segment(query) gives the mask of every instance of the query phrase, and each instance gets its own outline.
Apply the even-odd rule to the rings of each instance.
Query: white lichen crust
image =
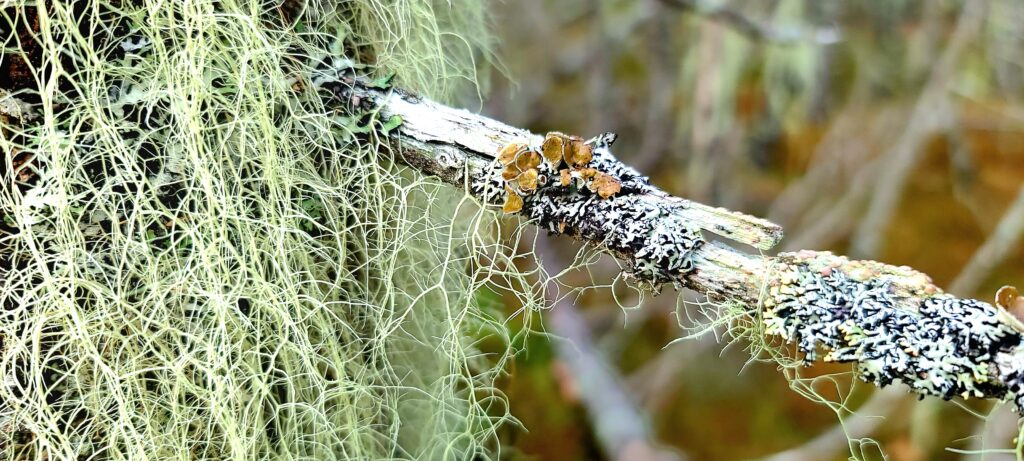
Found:
[[[616,159],[608,149],[615,138],[614,134],[607,133],[587,141],[593,148],[593,158],[586,166],[614,178],[621,186],[621,190],[612,197],[604,198],[586,186],[585,181],[573,172],[571,181],[565,187],[558,179],[557,167],[542,163],[539,167],[541,177],[546,179],[534,191],[523,195],[523,206],[520,214],[552,233],[562,233],[596,243],[609,250],[632,255],[627,261],[629,272],[640,280],[656,285],[675,281],[694,270],[693,251],[705,242],[700,230],[687,224],[676,208],[685,207],[685,202],[675,204],[650,198],[665,194],[649,183],[648,179]],[[471,182],[471,192],[490,204],[499,204],[508,197],[507,184],[501,175],[503,166],[495,161]]]
[[[1014,351],[1021,343],[1021,334],[1002,320],[999,310],[990,304],[970,299],[960,299],[940,293],[921,298],[915,309],[903,308],[898,291],[894,287],[896,276],[882,273],[858,281],[840,267],[813,267],[797,258],[781,265],[781,270],[764,299],[766,332],[796,344],[807,364],[817,360],[819,349],[825,351],[823,360],[829,362],[856,362],[859,378],[882,387],[899,380],[917,393],[949,399],[958,396],[965,397],[1016,398],[1020,407],[1021,364],[997,364],[997,356],[1019,357]]]
[[[1021,413],[1024,408],[1024,343],[1009,350],[1002,351],[996,355],[995,362],[999,379],[1006,387],[1008,396],[1013,396],[1017,411]]]

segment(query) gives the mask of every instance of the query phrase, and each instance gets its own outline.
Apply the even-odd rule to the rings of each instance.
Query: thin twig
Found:
[[[952,108],[947,93],[947,87],[955,66],[961,56],[968,48],[971,38],[977,34],[984,22],[987,1],[978,0],[965,2],[949,43],[936,64],[915,106],[904,134],[884,157],[891,159],[882,171],[878,183],[880,187],[876,190],[866,214],[860,223],[851,246],[852,256],[865,257],[876,253],[881,243],[885,228],[896,210],[911,171],[922,155],[922,146],[927,137],[949,121],[949,112]]]
[[[596,437],[606,455],[611,459],[647,459],[659,461],[682,461],[686,458],[681,454],[659,447],[643,414],[623,388],[622,380],[595,346],[588,327],[569,297],[551,296],[552,307],[546,314],[546,324],[552,333],[563,339],[554,342],[554,347],[559,358],[567,367],[581,401],[587,412]],[[547,273],[559,273],[566,265],[545,239],[537,239],[535,250]]]
[[[671,16],[657,13],[665,7],[655,0],[649,0],[650,6],[654,13],[647,31],[651,52],[646,66],[648,70],[648,99],[642,141],[638,153],[628,160],[638,171],[648,174],[668,153],[668,141],[671,137],[675,119],[673,111],[672,87],[675,81],[678,66],[677,59],[670,46],[671,28],[669,22]]]
[[[758,461],[812,461],[824,459],[832,459],[852,443],[858,443],[858,439],[866,437],[875,431],[885,420],[884,415],[890,414],[907,395],[896,388],[877,390],[866,403],[862,405],[840,424],[835,425],[801,446],[786,450],[761,459]]]
[[[837,116],[822,139],[816,146],[810,158],[808,169],[778,194],[767,212],[768,219],[784,226],[792,226],[801,221],[797,218],[806,213],[814,201],[822,199],[822,193],[846,182],[842,175],[844,169],[862,165],[864,153],[869,151],[868,139],[883,139],[887,134],[886,129],[891,126],[898,116],[891,110],[884,112],[872,122],[865,132],[864,120],[870,117],[862,107],[847,107]],[[863,92],[867,79],[857,78],[854,93]],[[860,100],[864,97],[856,95],[849,99]],[[817,248],[828,244],[814,243]]]
[[[702,23],[699,28],[698,59],[702,64],[696,72],[691,127],[691,143],[686,168],[686,181],[688,194],[698,200],[710,200],[714,194],[716,182],[722,175],[727,158],[723,153],[721,147],[724,127],[717,115],[720,104],[720,90],[725,79],[721,77],[725,67],[720,65],[723,58],[726,28],[719,23]]]
[[[1012,411],[1009,405],[1000,405],[995,408],[980,422],[976,426],[968,448],[962,454],[961,459],[965,461],[1015,461],[1019,459],[1007,447],[1011,446],[1012,437],[1019,433],[1018,415]]]
[[[716,22],[720,23],[753,40],[787,45],[801,43],[808,43],[822,45],[834,44],[842,38],[838,29],[834,27],[829,27],[817,29],[807,29],[799,27],[783,27],[775,25],[769,25],[762,22],[748,17],[742,13],[730,8],[721,1],[697,0],[660,0],[665,4],[680,8]]]
[[[830,429],[808,442],[798,447],[767,457],[762,461],[795,461],[821,459],[827,453],[836,453],[846,445],[849,433],[864,436],[872,433],[883,421],[883,417],[870,417],[865,415],[880,414],[879,416],[891,414],[898,407],[896,403],[907,394],[888,390],[876,393],[848,420]],[[949,292],[965,294],[973,292],[982,281],[989,276],[993,268],[1010,255],[1022,236],[1024,229],[1024,187],[1007,210],[996,229],[974,255],[950,286]],[[1016,431],[1016,425],[1011,424],[1008,428],[991,429],[998,434],[988,439],[1004,436],[1010,430]],[[986,428],[984,422],[979,430]]]
[[[881,159],[875,159],[861,167],[860,171],[855,175],[847,192],[821,215],[809,223],[784,244],[784,250],[793,251],[803,248],[829,246],[843,234],[850,231],[855,216],[872,189],[872,185],[877,183],[878,177],[877,173],[881,166]]]
[[[1022,187],[1017,197],[1004,214],[995,230],[973,255],[970,260],[957,277],[949,286],[949,292],[965,295],[973,293],[978,287],[991,273],[993,269],[1007,259],[1017,246],[1024,235],[1024,187]]]
[[[654,358],[632,373],[627,379],[630,388],[634,390],[638,400],[643,403],[645,407],[650,409],[661,408],[665,400],[673,397],[675,389],[683,383],[680,376],[685,368],[692,364],[695,358],[717,343],[712,335],[707,335],[691,340],[669,345]]]

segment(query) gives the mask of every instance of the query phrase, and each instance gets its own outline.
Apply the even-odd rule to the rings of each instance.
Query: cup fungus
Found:
[[[670,206],[646,198],[660,193],[646,178],[614,158],[609,149],[617,136],[607,133],[586,141],[578,137],[551,131],[537,147],[520,143],[510,143],[500,150],[495,161],[472,181],[472,191],[487,202],[494,203],[504,200],[503,211],[507,213],[522,213],[553,233],[566,233],[591,241],[598,241],[608,248],[634,255],[630,272],[654,284],[671,281],[693,270],[692,253],[704,241],[698,230],[687,225]],[[541,182],[542,177],[559,179]]]
[[[617,178],[588,166],[594,158],[594,143],[607,137],[600,137],[590,141],[556,132],[549,132],[539,147],[532,147],[523,143],[510,143],[499,150],[496,159],[496,169],[500,169],[502,184],[500,189],[504,191],[506,199],[503,209],[507,214],[521,211],[524,196],[530,195],[537,191],[539,187],[547,185],[547,178],[557,174],[559,178],[556,187],[566,188],[574,184],[573,178],[579,179],[575,185],[577,190],[586,189],[604,199],[608,199],[621,191],[621,183]],[[490,188],[496,188],[497,184],[492,184]]]

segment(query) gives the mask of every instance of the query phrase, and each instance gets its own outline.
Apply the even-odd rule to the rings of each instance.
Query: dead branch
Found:
[[[564,339],[554,342],[553,346],[559,358],[565,365],[581,404],[585,407],[599,444],[610,459],[649,459],[659,461],[686,461],[686,455],[660,447],[644,414],[624,388],[621,377],[594,344],[589,327],[574,305],[571,298],[551,295],[550,300],[554,307],[545,315],[551,332]],[[549,242],[539,239],[536,245],[537,255],[548,273],[556,273],[567,266]]]
[[[861,257],[870,257],[879,251],[885,228],[895,213],[909,177],[922,155],[921,147],[930,134],[945,126],[949,125],[953,109],[947,96],[947,87],[960,57],[969,50],[971,39],[982,30],[988,1],[965,2],[949,43],[932,70],[928,81],[919,97],[903,134],[886,155],[886,165],[880,172],[878,187],[873,194],[868,210],[860,221],[851,245],[851,254]]]
[[[822,45],[834,44],[840,40],[840,33],[836,28],[832,27],[817,29],[807,29],[799,27],[780,27],[767,24],[749,17],[743,13],[727,6],[722,1],[698,0],[660,0],[665,4],[687,11],[727,26],[739,33],[754,40],[780,44],[808,43]]]
[[[315,82],[333,92],[344,107],[375,111],[382,120],[401,119],[401,125],[389,132],[399,159],[414,169],[464,189],[486,205],[514,204],[507,208],[553,234],[564,234],[598,247],[618,257],[632,277],[655,286],[670,283],[706,294],[711,301],[743,303],[762,321],[766,335],[779,337],[794,345],[808,363],[818,360],[856,363],[859,378],[882,387],[897,381],[919,394],[943,397],[1014,399],[1020,408],[1024,375],[1023,325],[1007,312],[984,302],[945,295],[926,275],[907,267],[895,267],[878,262],[852,260],[826,252],[802,251],[769,257],[745,253],[710,239],[709,233],[767,250],[781,238],[781,229],[767,221],[668,195],[631,168],[617,161],[610,149],[614,136],[603,135],[576,146],[592,154],[583,161],[570,157],[539,160],[545,138],[463,110],[451,108],[396,89],[372,88],[349,77]],[[616,184],[616,188],[594,188],[597,179]],[[499,159],[499,151],[517,155]]]

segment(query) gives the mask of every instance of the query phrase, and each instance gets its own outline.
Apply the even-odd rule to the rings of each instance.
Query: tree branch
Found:
[[[586,409],[596,438],[609,459],[647,459],[659,461],[685,461],[687,456],[660,447],[652,433],[645,416],[622,386],[622,379],[594,344],[589,328],[569,297],[550,296],[553,307],[546,317],[553,333],[563,339],[552,343],[560,360],[565,363],[577,390],[581,402]],[[547,241],[537,240],[537,255],[548,273],[556,273],[566,265]]]
[[[1021,382],[1024,378],[1024,326],[1011,315],[984,302],[947,296],[924,274],[907,267],[896,267],[873,261],[855,261],[826,252],[802,251],[769,257],[746,253],[708,238],[710,233],[767,250],[781,238],[781,229],[768,221],[674,197],[651,185],[646,178],[616,160],[609,149],[614,136],[600,136],[586,142],[594,157],[584,165],[543,162],[535,166],[533,188],[517,188],[515,178],[506,181],[497,153],[512,143],[523,143],[523,153],[541,150],[542,137],[463,110],[451,108],[400,90],[382,90],[348,79],[314,83],[331,89],[345,107],[376,111],[383,120],[401,119],[402,124],[389,132],[399,159],[416,170],[462,188],[486,204],[497,205],[515,195],[522,198],[520,215],[551,233],[567,235],[599,247],[620,258],[631,276],[655,286],[668,282],[706,294],[711,301],[744,303],[762,322],[765,334],[791,342],[810,364],[823,352],[824,361],[855,362],[862,380],[881,386],[899,381],[921,395],[1013,399],[1021,406]],[[622,187],[616,194],[598,194],[580,173],[584,171],[609,177]],[[571,176],[564,184],[557,178]]]
[[[779,27],[763,23],[727,6],[720,1],[698,0],[661,0],[664,4],[690,12],[727,26],[739,33],[751,39],[779,44],[809,43],[821,45],[834,44],[840,40],[840,33],[834,26],[820,29],[805,29],[798,27]]]
[[[949,123],[953,109],[947,96],[948,84],[954,76],[955,66],[962,55],[970,50],[971,39],[981,31],[986,17],[987,1],[964,2],[956,25],[948,44],[935,65],[915,105],[903,134],[886,155],[886,164],[879,174],[878,186],[875,190],[867,212],[860,221],[851,244],[851,253],[856,256],[870,256],[878,253],[886,226],[895,213],[909,177],[925,150],[921,148],[929,135]]]
[[[1017,197],[1010,205],[993,232],[977,251],[973,255],[961,272],[948,287],[950,292],[957,293],[972,293],[990,275],[994,268],[1011,255],[1019,243],[1024,232],[1024,186],[1019,191]]]

